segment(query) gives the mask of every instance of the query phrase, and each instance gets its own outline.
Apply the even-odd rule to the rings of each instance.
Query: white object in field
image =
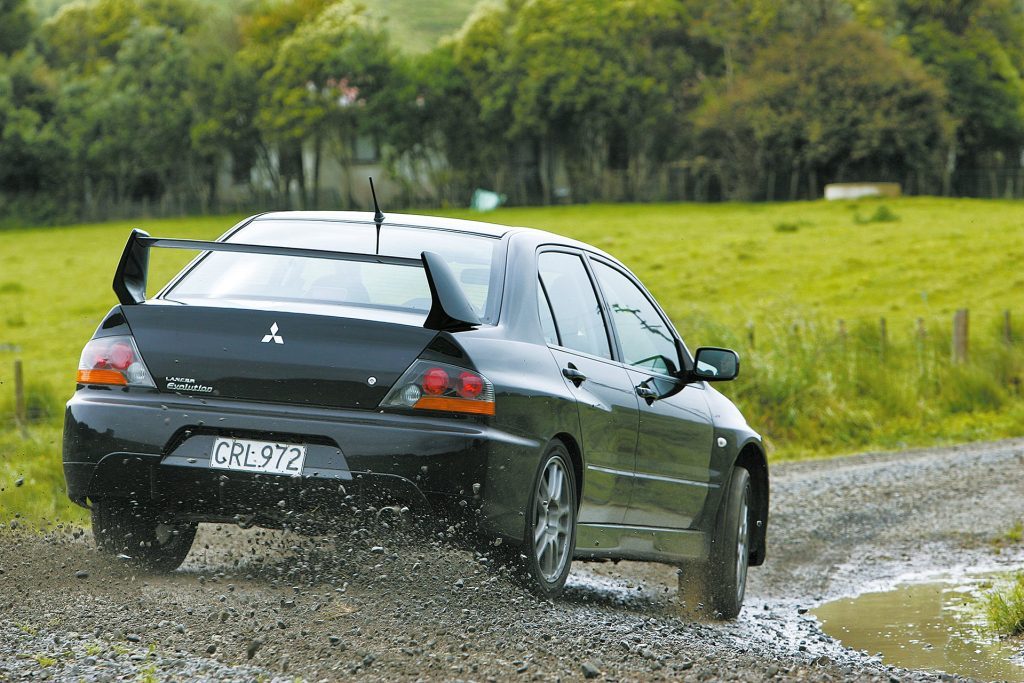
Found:
[[[474,193],[471,202],[471,208],[474,210],[484,212],[493,210],[499,207],[506,199],[505,195],[478,188]]]
[[[825,186],[825,200],[842,200],[857,199],[867,197],[897,197],[901,195],[901,187],[899,183],[877,183],[866,182],[862,183],[830,183]]]

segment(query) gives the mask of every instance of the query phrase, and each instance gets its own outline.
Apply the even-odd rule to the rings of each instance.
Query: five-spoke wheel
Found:
[[[527,520],[527,542],[519,549],[518,558],[523,577],[531,588],[544,597],[554,597],[561,593],[570,570],[575,543],[575,532],[577,509],[577,496],[576,479],[569,455],[562,444],[554,444],[542,459],[535,478]]]

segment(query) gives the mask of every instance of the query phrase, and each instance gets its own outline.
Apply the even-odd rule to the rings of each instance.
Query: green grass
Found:
[[[991,540],[991,545],[997,554],[1001,552],[1005,548],[1019,545],[1024,539],[1024,522],[1017,520],[1009,530]]]
[[[896,201],[691,205],[593,205],[558,208],[504,209],[481,216],[489,221],[546,228],[591,243],[619,257],[647,282],[674,318],[700,314],[733,326],[765,320],[820,319],[834,324],[837,319],[874,321],[885,316],[894,335],[912,330],[917,317],[944,321],[959,307],[970,307],[975,327],[1009,307],[1020,306],[1020,330],[1024,336],[1024,269],[1024,204],[1010,201],[959,200],[909,198]],[[894,221],[859,221],[878,214],[884,205],[899,218]],[[779,224],[794,226],[795,230],[778,232]],[[466,210],[459,217],[481,217]]]
[[[1015,202],[909,198],[879,202],[691,205],[606,205],[504,209],[484,215],[458,210],[447,215],[544,228],[587,241],[619,257],[643,279],[661,301],[690,347],[723,344],[738,349],[744,361],[739,381],[720,387],[740,404],[752,425],[766,436],[775,460],[1024,435],[1024,406],[1019,387],[1024,374],[1024,343],[1004,344],[999,336],[1003,309],[1012,309],[1018,335],[1024,339],[1024,205]],[[18,512],[31,519],[80,520],[81,512],[64,502],[59,462],[62,404],[72,391],[79,352],[104,313],[116,302],[109,283],[130,225],[140,225],[157,234],[212,239],[232,225],[233,218],[203,218],[0,231],[0,345],[20,345],[21,353],[0,352],[0,520]],[[31,418],[26,441],[13,429],[12,362],[16,356],[24,359]],[[971,361],[965,366],[950,363],[951,318],[960,306],[971,309]],[[189,254],[156,252],[151,281],[163,282]],[[888,342],[882,350],[878,320],[887,318]],[[846,336],[838,334],[838,319],[844,319]],[[918,318],[922,318],[926,336],[918,336]]]
[[[1005,636],[1016,636],[1024,634],[1024,574],[1018,574],[1014,581],[1008,585],[994,588],[981,597],[981,607],[988,628],[997,634]]]

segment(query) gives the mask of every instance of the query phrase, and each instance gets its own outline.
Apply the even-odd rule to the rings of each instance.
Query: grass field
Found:
[[[767,437],[774,459],[1024,435],[1024,405],[1019,388],[1024,372],[1024,343],[1001,341],[1002,311],[1011,309],[1020,339],[1024,335],[1024,205],[1012,202],[910,198],[885,202],[691,205],[600,205],[502,210],[482,216],[489,221],[546,228],[590,242],[621,258],[652,288],[691,346],[721,344],[735,347],[744,359],[741,379],[722,389],[738,401],[751,423]],[[62,403],[72,392],[79,351],[104,313],[116,302],[109,282],[129,228],[136,224],[156,234],[213,239],[231,225],[234,219],[203,217],[0,232],[0,489],[0,520],[16,512],[31,518],[74,519],[81,514],[63,502],[59,462]],[[12,363],[16,356],[24,361],[32,421],[25,440],[13,429]],[[971,310],[971,362],[958,367],[949,362],[952,311],[962,306]],[[168,278],[188,254],[153,264],[151,283]],[[886,317],[888,335],[883,346],[878,323]],[[456,217],[481,218],[468,212],[449,212]],[[838,319],[845,320],[846,335],[838,334]]]

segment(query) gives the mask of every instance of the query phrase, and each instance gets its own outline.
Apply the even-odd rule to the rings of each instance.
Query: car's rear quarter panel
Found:
[[[487,484],[481,512],[490,529],[511,540],[520,540],[525,528],[524,512],[528,504],[531,486],[541,459],[554,437],[579,445],[579,418],[575,401],[565,384],[547,346],[504,339],[499,327],[484,331],[460,336],[459,342],[480,371],[494,383],[496,392],[496,413],[492,422],[497,431],[521,437],[520,443],[499,446],[493,449],[487,464]],[[578,471],[583,471],[580,461]]]

